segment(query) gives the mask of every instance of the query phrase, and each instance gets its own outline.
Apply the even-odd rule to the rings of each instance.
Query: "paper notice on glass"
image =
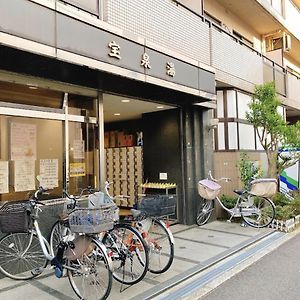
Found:
[[[76,159],[84,159],[84,141],[82,140],[74,140],[73,143],[73,158]]]
[[[34,190],[35,188],[35,161],[33,160],[18,160],[14,162],[14,180],[15,190],[16,192]]]
[[[9,192],[8,168],[8,161],[0,161],[0,194],[7,193]]]
[[[70,163],[70,177],[78,177],[85,176],[86,174],[86,172],[85,163]]]
[[[40,178],[40,185],[44,188],[48,188],[48,189],[56,187],[58,187],[58,159],[41,159],[40,162],[40,174],[39,172]]]
[[[11,143],[11,160],[25,160],[29,159],[36,160],[36,152],[37,130],[37,126],[34,124],[29,124],[12,122],[10,125]]]

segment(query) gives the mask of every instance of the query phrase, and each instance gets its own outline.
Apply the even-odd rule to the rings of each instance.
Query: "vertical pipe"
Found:
[[[65,115],[64,138],[65,149],[64,154],[65,167],[64,168],[65,173],[64,184],[64,189],[67,191],[69,191],[69,132],[68,113],[68,93],[64,93],[63,106],[64,111]]]
[[[103,102],[103,94],[102,92],[98,92],[98,120],[99,132],[98,130],[99,137],[98,135],[99,143],[99,179],[100,189],[103,190],[105,186],[105,182],[106,178],[105,179],[106,174],[105,169],[104,142],[104,123]]]

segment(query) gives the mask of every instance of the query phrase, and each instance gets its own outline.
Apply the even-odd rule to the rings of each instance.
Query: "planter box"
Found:
[[[294,230],[296,225],[295,218],[290,218],[292,219],[284,220],[280,220],[274,219],[272,223],[268,226],[275,229],[279,231],[286,232],[290,232]],[[299,223],[300,216],[296,216],[298,217],[298,223]]]

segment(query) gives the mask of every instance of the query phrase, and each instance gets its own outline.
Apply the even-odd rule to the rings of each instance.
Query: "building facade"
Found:
[[[142,191],[142,183],[164,183],[164,186],[154,185],[154,190],[145,192],[171,192],[177,195],[177,219],[184,224],[193,224],[198,201],[197,182],[214,166],[215,176],[229,176],[237,179],[236,163],[240,151],[247,151],[257,160],[263,160],[253,127],[245,121],[245,112],[255,85],[274,80],[283,104],[282,113],[291,121],[297,119],[299,104],[300,31],[292,22],[299,13],[299,1],[271,1],[253,0],[239,1],[101,0],[80,1],[76,0],[12,0],[0,2],[0,135],[1,143],[0,154],[0,201],[23,199],[36,185],[36,175],[41,175],[43,184],[53,188],[51,198],[60,198],[63,187],[73,193],[88,185],[103,188],[106,180],[113,181],[113,193],[130,195],[130,201],[119,205],[130,207]],[[176,189],[170,190],[167,185],[176,183]]]

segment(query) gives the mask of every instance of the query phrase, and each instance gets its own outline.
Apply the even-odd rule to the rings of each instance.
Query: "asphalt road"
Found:
[[[300,233],[273,251],[263,257],[250,266],[229,279],[206,295],[200,298],[202,300],[272,300],[296,300],[300,299]]]

